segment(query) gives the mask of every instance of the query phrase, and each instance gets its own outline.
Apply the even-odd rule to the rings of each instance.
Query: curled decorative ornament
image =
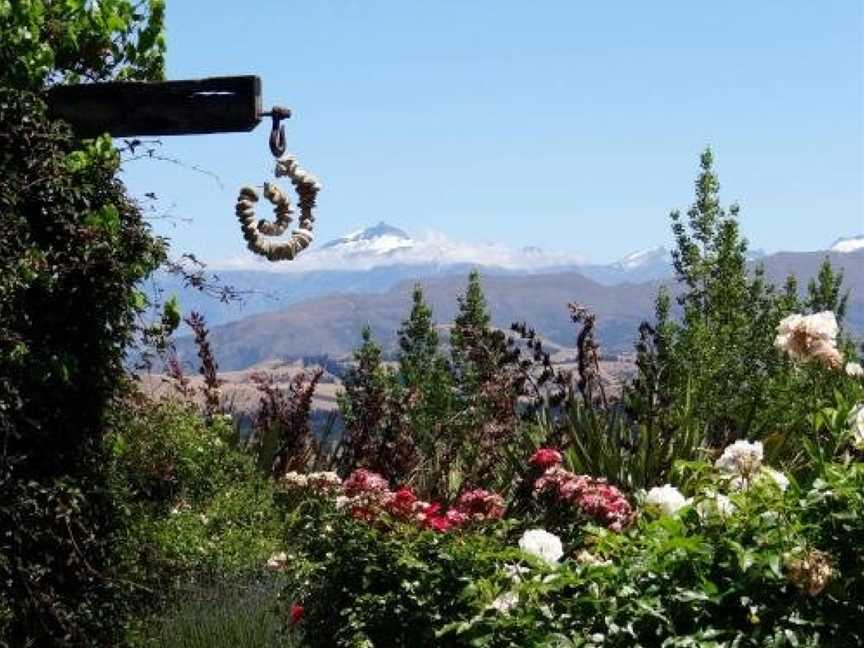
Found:
[[[292,183],[298,196],[299,217],[298,228],[291,232],[290,239],[278,241],[268,241],[266,237],[275,237],[282,236],[290,226],[294,212],[289,199],[276,185],[269,183],[264,184],[263,196],[274,206],[274,221],[262,219],[255,223],[255,204],[260,198],[254,188],[246,186],[240,190],[235,211],[249,250],[266,258],[271,261],[291,260],[310,245],[313,239],[313,230],[315,218],[313,213],[318,193],[321,187],[317,179],[299,166],[293,157],[287,156],[277,160],[274,174],[278,178],[287,176]]]

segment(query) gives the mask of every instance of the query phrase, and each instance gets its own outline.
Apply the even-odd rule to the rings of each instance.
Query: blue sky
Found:
[[[700,149],[713,146],[724,201],[741,204],[743,228],[753,247],[775,250],[819,249],[841,236],[864,233],[864,4],[858,0],[695,3],[682,1],[628,2],[382,1],[168,0],[168,78],[255,74],[262,77],[265,108],[277,102],[295,111],[288,123],[289,148],[322,182],[317,225],[317,243],[383,220],[418,235],[432,228],[454,239],[580,252],[596,262],[610,261],[634,250],[669,242],[668,211],[689,206]],[[160,153],[213,171],[222,181],[169,163],[135,162],[126,166],[126,179],[134,193],[156,192],[162,209],[183,220],[157,220],[158,231],[171,237],[176,251],[191,251],[212,262],[243,253],[244,244],[232,212],[238,187],[267,180],[271,165],[265,120],[253,133],[167,138]]]

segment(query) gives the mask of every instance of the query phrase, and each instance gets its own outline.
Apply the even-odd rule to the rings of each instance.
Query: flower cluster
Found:
[[[534,483],[533,491],[536,498],[547,494],[559,502],[573,506],[584,515],[593,519],[614,531],[621,531],[631,523],[634,517],[633,508],[622,492],[602,479],[572,473],[558,465],[551,465]]]
[[[335,472],[313,472],[308,474],[304,474],[294,471],[290,471],[281,477],[280,482],[284,487],[296,489],[308,489],[318,495],[328,495],[339,491],[342,486],[342,481]]]
[[[666,515],[675,515],[680,509],[689,504],[689,500],[675,487],[669,484],[651,488],[648,493],[645,501],[647,505],[656,509]]]
[[[481,489],[477,489],[464,493],[453,507],[445,511],[440,503],[421,501],[409,487],[402,487],[394,491],[390,489],[386,480],[378,474],[365,469],[357,469],[341,485],[341,493],[336,499],[337,507],[347,511],[353,517],[370,523],[379,521],[383,516],[439,532],[444,532],[473,523],[477,523],[500,519],[504,513],[504,501],[500,495]]]
[[[726,447],[721,455],[715,462],[715,467],[722,472],[739,475],[745,478],[752,478],[761,467],[763,456],[763,446],[761,442],[750,443],[744,440],[739,440]]]
[[[551,565],[555,566],[563,555],[563,549],[561,541],[557,536],[542,529],[532,529],[524,532],[518,544],[520,549],[524,552],[537,557]]]
[[[466,521],[481,522],[502,519],[505,510],[504,501],[501,495],[482,489],[476,489],[463,493],[459,498],[455,506],[455,510],[466,518]]]
[[[793,361],[800,362],[816,361],[834,370],[842,365],[842,357],[836,345],[836,339],[839,328],[834,313],[830,311],[825,311],[809,315],[794,314],[785,318],[779,323],[774,344],[776,348],[788,354]]]
[[[357,469],[348,476],[342,485],[342,495],[338,497],[336,502],[338,508],[347,510],[354,519],[372,522],[378,519],[383,511],[388,510],[391,503],[394,499],[394,494],[389,488],[388,482],[379,474],[365,469]]]
[[[770,478],[780,490],[785,491],[789,485],[789,480],[783,473],[762,464],[763,456],[763,446],[761,442],[748,442],[744,440],[739,440],[726,447],[715,463],[715,467],[722,473],[730,479],[729,484],[733,490],[746,490],[755,481],[761,478]]]
[[[557,450],[553,448],[539,448],[532,456],[527,463],[532,466],[543,471],[555,466],[560,465],[563,459],[562,454]]]

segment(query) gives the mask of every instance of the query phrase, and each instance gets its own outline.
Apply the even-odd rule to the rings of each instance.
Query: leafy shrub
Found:
[[[271,485],[255,466],[253,459],[229,444],[233,432],[230,422],[217,416],[209,424],[197,413],[177,404],[140,404],[119,421],[112,436],[115,489],[121,496],[129,517],[126,546],[135,576],[164,588],[184,578],[223,574],[259,572],[274,549],[279,527]]]
[[[632,526],[619,532],[584,522],[567,530],[562,563],[552,551],[552,565],[517,549],[516,537],[537,519],[530,516],[479,529],[436,534],[410,526],[376,525],[351,518],[319,496],[306,500],[295,513],[291,536],[289,601],[301,604],[305,613],[293,630],[310,646],[382,646],[433,645],[464,646],[657,646],[661,645],[814,646],[832,642],[853,646],[864,640],[864,598],[860,597],[864,576],[859,549],[864,522],[864,472],[860,460],[826,464],[824,474],[809,486],[787,485],[769,468],[750,467],[739,475],[700,461],[679,464],[677,473],[683,490],[691,495],[664,512],[651,506],[639,495],[640,515]]]
[[[76,139],[65,124],[50,121],[38,93],[46,84],[64,80],[123,78],[152,79],[162,76],[164,3],[117,0],[97,3],[28,1],[0,3],[0,433],[4,450],[0,459],[0,590],[4,620],[0,645],[115,645],[122,625],[124,584],[113,572],[115,540],[119,524],[115,502],[106,487],[102,441],[107,406],[123,387],[122,359],[144,300],[134,286],[160,263],[164,248],[142,221],[141,214],[116,178],[119,158],[108,137],[85,142]]]

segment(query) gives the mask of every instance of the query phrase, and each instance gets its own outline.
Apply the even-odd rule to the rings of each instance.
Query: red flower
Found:
[[[435,515],[426,518],[426,526],[434,531],[443,533],[449,530],[451,526],[451,523],[446,516]]]
[[[540,448],[533,454],[528,463],[532,466],[541,470],[545,470],[553,466],[560,465],[562,462],[563,458],[560,452],[553,448]]]
[[[415,509],[415,505],[417,498],[409,488],[403,487],[393,493],[392,497],[387,500],[386,507],[389,514],[396,518],[403,520],[408,520],[413,516]]]
[[[594,519],[613,531],[620,532],[631,523],[635,515],[632,507],[622,492],[602,479],[598,479],[585,475],[576,475],[558,466],[553,466],[534,482],[534,497],[550,497],[560,504],[572,505],[583,514]]]
[[[302,605],[295,602],[291,604],[290,613],[290,624],[291,626],[295,625],[301,621],[304,615],[305,611]]]
[[[455,509],[469,519],[479,522],[490,520],[499,519],[503,516],[505,510],[503,498],[499,495],[483,489],[475,489],[464,493],[460,496],[456,504]]]

